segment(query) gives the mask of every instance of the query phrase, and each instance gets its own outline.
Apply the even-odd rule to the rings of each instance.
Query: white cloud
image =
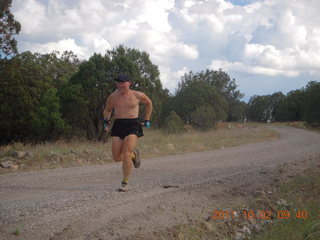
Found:
[[[46,18],[46,7],[35,0],[25,0],[24,2],[20,1],[19,3],[24,5],[20,8],[14,13],[16,20],[17,18],[22,25],[23,27],[23,32],[27,34],[40,34],[44,30],[42,25]]]
[[[244,6],[245,11],[249,14],[253,13],[257,11],[261,8],[261,3],[259,2],[254,2],[254,3]]]
[[[26,50],[47,52],[53,50],[71,50],[83,58],[88,58],[95,52],[102,53],[121,44],[148,52],[152,61],[159,66],[162,80],[165,86],[172,90],[180,80],[180,74],[188,69],[195,71],[204,70],[207,66],[248,74],[258,74],[268,76],[277,76],[294,77],[305,74],[309,76],[320,77],[320,15],[318,11],[320,4],[319,0],[300,1],[284,0],[252,0],[250,4],[242,6],[237,6],[226,0],[123,0],[119,1],[103,0],[80,0],[76,1],[58,0],[14,0],[13,5],[13,12],[16,18],[22,25],[22,30],[18,38],[20,52]]]
[[[88,54],[86,49],[77,45],[73,39],[67,38],[69,39],[63,39],[57,42],[50,42],[43,44],[30,44],[28,47],[30,51],[35,52],[46,53],[50,53],[55,50],[60,52],[61,53],[67,50],[67,51],[71,51],[75,53],[78,57],[82,58],[82,59],[86,57]]]
[[[226,70],[238,71],[244,73],[251,73],[272,76],[296,77],[302,74],[307,74],[316,76],[320,76],[320,48],[319,44],[320,38],[319,31],[320,27],[319,22],[315,24],[311,19],[307,17],[309,11],[305,11],[303,16],[301,13],[301,4],[285,0],[280,4],[274,1],[265,1],[261,3],[255,3],[245,7],[246,13],[242,15],[242,19],[238,18],[239,22],[243,27],[238,30],[235,29],[236,24],[227,25],[238,33],[236,38],[232,37],[228,39],[228,43],[229,55],[226,55],[213,57],[210,67],[218,66]],[[303,8],[316,8],[320,7],[320,2],[311,1],[311,6],[307,7],[305,3]],[[311,9],[311,16],[316,13]],[[226,57],[233,57],[228,60]],[[242,35],[242,40],[238,37]],[[230,30],[229,35],[233,33]],[[229,53],[232,48],[232,54]],[[320,20],[318,16],[315,17]]]
[[[244,73],[260,74],[262,75],[275,76],[282,75],[286,77],[295,77],[299,75],[299,71],[291,70],[284,70],[272,68],[270,68],[258,66],[245,65],[244,63],[240,62],[231,62],[219,60],[213,60],[209,66],[209,69],[215,69],[213,70],[222,69],[225,71],[232,71]]]
[[[90,46],[90,50],[92,51],[88,51],[88,55],[92,55],[92,52],[104,54],[107,52],[105,51],[112,49],[112,48],[109,42],[101,34],[97,33],[87,33],[82,35],[82,40],[86,46]]]
[[[144,6],[142,11],[137,18],[137,22],[147,23],[151,25],[152,29],[156,30],[154,31],[165,32],[170,31],[171,27],[167,20],[168,16],[168,10],[170,10],[174,5],[174,1],[172,0],[167,1],[159,0],[157,1],[146,1],[144,2]]]
[[[181,80],[181,78],[184,74],[189,72],[190,70],[187,69],[187,67],[184,67],[179,70],[175,71],[172,70],[168,67],[164,67],[160,66],[159,69],[161,73],[161,81],[168,90],[172,93],[174,93],[176,89],[178,84]]]

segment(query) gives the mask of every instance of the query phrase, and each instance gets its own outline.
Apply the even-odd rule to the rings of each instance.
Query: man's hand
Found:
[[[104,118],[103,121],[103,127],[105,131],[108,131],[108,129],[111,123],[110,119],[106,118]]]
[[[145,128],[150,128],[151,126],[151,124],[149,120],[145,120],[142,122],[142,126],[147,127]]]

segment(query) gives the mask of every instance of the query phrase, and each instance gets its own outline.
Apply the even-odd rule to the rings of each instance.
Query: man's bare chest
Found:
[[[114,105],[116,109],[129,109],[137,107],[139,104],[139,100],[134,96],[117,96],[115,99]]]

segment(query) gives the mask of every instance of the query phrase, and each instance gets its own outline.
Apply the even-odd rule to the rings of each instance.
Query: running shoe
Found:
[[[139,168],[140,166],[140,162],[141,164],[140,160],[139,151],[138,149],[135,149],[133,152],[135,156],[132,158],[132,161],[135,168]]]
[[[128,183],[123,181],[121,183],[121,187],[119,189],[120,192],[127,192],[129,190]]]

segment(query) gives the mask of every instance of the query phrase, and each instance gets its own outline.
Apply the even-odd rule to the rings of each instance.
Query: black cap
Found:
[[[114,79],[115,81],[120,82],[130,82],[131,80],[129,76],[125,74],[121,74],[116,78]]]

